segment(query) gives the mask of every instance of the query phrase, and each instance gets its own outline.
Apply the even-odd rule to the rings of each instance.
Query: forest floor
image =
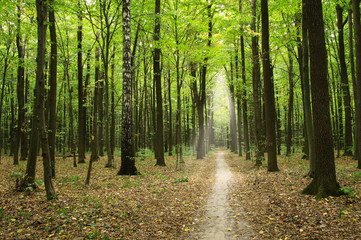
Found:
[[[181,170],[175,171],[175,157],[166,157],[167,167],[156,167],[153,158],[137,159],[136,164],[141,176],[116,176],[118,168],[104,168],[107,159],[102,158],[94,164],[90,186],[84,185],[87,164],[80,165],[76,168],[72,167],[72,158],[57,158],[57,177],[53,180],[59,197],[50,201],[46,200],[44,186],[41,180],[37,180],[37,189],[18,193],[14,190],[15,182],[20,172],[24,172],[27,163],[23,162],[18,166],[13,166],[11,157],[3,157],[0,166],[0,239],[206,239],[207,234],[217,234],[206,227],[217,223],[224,235],[219,239],[361,239],[361,171],[356,168],[356,162],[347,157],[336,158],[336,169],[340,185],[353,196],[330,197],[320,200],[300,193],[311,180],[302,176],[307,172],[308,162],[296,154],[289,157],[279,156],[280,172],[268,173],[265,165],[258,169],[254,168],[254,162],[245,160],[232,153],[222,150],[208,156],[201,161],[187,156]],[[37,179],[42,179],[42,161],[38,159]],[[214,207],[214,203],[220,201],[224,212]],[[115,162],[119,163],[120,159],[116,158]]]

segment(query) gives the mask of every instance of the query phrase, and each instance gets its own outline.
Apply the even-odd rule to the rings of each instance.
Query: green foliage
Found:
[[[173,182],[175,183],[179,183],[188,182],[188,177],[184,177],[182,178],[177,179]]]
[[[361,177],[361,172],[358,172],[354,173],[355,174],[351,177],[350,177],[349,181],[355,181],[360,179]]]
[[[154,154],[155,153],[151,152],[153,151],[147,148],[141,148],[143,149],[139,149],[139,150],[136,154],[136,156],[140,159],[138,160],[143,161],[147,158],[152,158]]]
[[[23,175],[21,169],[20,169],[16,171],[11,171],[10,176],[11,177],[15,179],[19,179],[22,178]]]
[[[351,197],[356,197],[356,190],[352,188],[348,187],[343,187],[345,188],[340,188],[340,190],[344,195],[353,196]]]

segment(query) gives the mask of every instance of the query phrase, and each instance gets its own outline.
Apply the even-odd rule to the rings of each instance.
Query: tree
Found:
[[[121,166],[118,175],[137,175],[138,173],[135,164],[133,140],[133,129],[132,106],[132,80],[131,57],[131,43],[130,8],[130,0],[123,0],[123,10],[122,8],[123,16],[123,86],[122,109],[122,115],[121,148]]]
[[[196,81],[193,81],[192,90],[194,95],[194,99],[196,104],[198,116],[198,122],[199,134],[197,150],[197,159],[201,159],[205,156],[206,152],[205,145],[205,139],[204,116],[204,111],[206,100],[206,87],[207,69],[209,57],[209,51],[212,43],[213,23],[212,21],[213,17],[212,8],[212,4],[208,2],[207,8],[208,26],[208,31],[207,48],[206,55],[203,60],[201,67],[200,74],[200,88],[198,93]],[[191,70],[195,70],[195,67],[192,63]],[[195,74],[190,73],[192,77],[195,77]]]
[[[229,98],[228,96],[229,101],[230,123],[230,131],[231,139],[230,150],[235,153],[237,152],[237,131],[236,122],[235,101],[235,91],[234,87],[236,82],[238,83],[239,79],[238,66],[238,48],[239,47],[235,46],[235,70],[236,74],[235,75],[236,79],[234,81],[233,74],[233,62],[232,64],[233,58],[231,54],[231,60],[230,64],[231,66],[231,70],[228,78],[229,92]],[[241,145],[238,152],[242,152],[241,149]],[[238,129],[241,129],[241,126],[239,124]],[[239,138],[241,137],[239,134]],[[239,116],[238,119],[240,119]]]
[[[155,5],[155,19],[154,36],[155,46],[153,58],[153,67],[156,92],[156,100],[157,104],[156,111],[156,121],[157,123],[155,136],[154,141],[155,153],[156,161],[157,159],[156,165],[161,166],[165,166],[164,153],[163,129],[163,109],[162,98],[161,75],[160,60],[161,50],[159,45],[160,33],[160,7],[161,5],[160,0],[156,0]]]
[[[37,59],[36,77],[35,94],[31,134],[31,145],[30,152],[27,164],[27,169],[25,177],[20,187],[23,189],[34,183],[37,152],[37,146],[40,136],[44,168],[44,181],[47,199],[52,199],[56,197],[56,193],[52,183],[51,174],[50,151],[49,152],[48,134],[45,121],[44,101],[45,91],[45,85],[44,72],[45,60],[46,38],[46,23],[48,12],[47,5],[47,1],[43,0],[36,0],[37,17],[38,27]]]
[[[20,5],[20,0],[17,5],[18,17],[17,25],[16,40],[17,47],[18,53],[18,61],[17,84],[17,89],[18,111],[17,133],[15,145],[14,160],[14,164],[18,164],[18,152],[21,142],[21,148],[24,148],[24,139],[27,136],[24,134],[25,108],[24,90],[25,84],[25,70],[24,66],[25,50],[25,44],[21,36],[21,13],[22,9]],[[25,156],[21,156],[21,160],[22,158]]]
[[[275,125],[275,113],[276,115],[274,92],[273,75],[270,63],[269,48],[269,30],[268,7],[268,0],[261,0],[262,26],[262,58],[263,68],[264,88],[265,110],[266,132],[266,147],[268,155],[268,171],[278,171],[277,160],[276,142]]]
[[[314,132],[312,116],[310,96],[309,73],[309,51],[308,44],[309,46],[308,37],[307,17],[306,10],[306,2],[304,2],[308,0],[303,0],[302,9],[302,69],[302,78],[301,78],[303,89],[303,102],[305,117],[305,123],[307,139],[308,147],[309,171],[307,175],[313,177],[314,175],[316,159],[315,153]]]
[[[341,194],[340,187],[336,179],[335,165],[332,138],[332,133],[329,103],[328,81],[327,76],[328,72],[327,67],[327,54],[326,50],[322,8],[322,4],[321,0],[306,0],[305,5],[307,17],[307,24],[309,36],[310,67],[311,89],[313,116],[316,156],[315,171],[314,178],[310,184],[302,191],[305,194],[315,195],[320,198],[332,195],[336,196]]]
[[[248,118],[248,108],[247,101],[246,80],[246,66],[245,53],[244,32],[244,26],[242,26],[241,29],[242,30],[240,38],[241,50],[241,71],[242,81],[243,85],[241,93],[243,114],[243,124],[244,140],[246,156],[246,160],[250,160],[250,146],[249,139]],[[242,0],[239,0],[239,11],[241,15],[242,13]],[[238,111],[239,112],[239,116],[238,116],[240,119],[240,105]],[[238,106],[241,103],[237,103]],[[238,124],[239,126],[240,128],[240,124]],[[240,145],[240,140],[239,143]]]
[[[356,98],[356,133],[357,141],[356,139],[357,144],[361,144],[361,113],[357,110],[360,109],[361,103],[361,34],[360,11],[360,0],[354,0],[352,1],[353,9],[353,19],[354,27],[355,45],[355,49],[356,63],[355,67],[356,73],[356,89],[357,93]],[[360,146],[357,146],[357,150],[358,156],[357,155],[358,164],[358,168],[361,169],[361,150]]]
[[[85,163],[85,150],[86,120],[86,109],[84,108],[84,104],[85,98],[84,100],[83,71],[83,56],[82,49],[83,33],[82,28],[83,30],[82,19],[82,10],[81,1],[79,0],[78,3],[78,19],[77,40],[78,44],[77,45],[78,50],[77,55],[77,61],[78,83],[78,155],[79,153],[78,160],[79,163]]]
[[[48,92],[49,121],[49,132],[48,136],[49,140],[49,145],[52,177],[55,178],[55,155],[56,133],[56,113],[57,79],[57,41],[55,21],[54,0],[49,0],[50,7],[49,12],[49,19],[50,25],[49,25],[51,45],[50,61],[49,72],[49,84],[50,88]]]
[[[98,120],[97,115],[98,117],[98,98],[99,92],[98,94],[99,78],[99,57],[100,59],[99,47],[96,47],[95,54],[96,67],[95,68],[95,86],[93,100],[93,122],[92,120],[93,127],[91,139],[91,155],[85,183],[87,185],[89,185],[93,161],[94,162],[97,160],[98,156],[98,150],[97,152],[98,144],[98,133],[97,135],[98,129],[97,125]]]
[[[348,156],[352,156],[352,137],[351,114],[351,102],[347,70],[345,55],[344,36],[343,32],[345,23],[343,21],[343,8],[338,4],[336,5],[337,19],[338,38],[339,48],[339,57],[341,81],[342,94],[343,98],[343,102],[345,114],[345,129],[344,138],[345,142],[344,147],[344,155]]]
[[[252,57],[253,65],[252,70],[253,92],[253,100],[255,131],[256,155],[256,166],[262,166],[262,161],[264,157],[263,152],[262,142],[261,115],[260,92],[259,86],[260,84],[260,74],[259,51],[259,46],[257,33],[252,35]],[[256,33],[257,4],[257,0],[252,0],[252,17],[251,30]]]

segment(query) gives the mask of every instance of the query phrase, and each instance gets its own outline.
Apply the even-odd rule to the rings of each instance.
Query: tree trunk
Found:
[[[20,5],[17,5],[18,15],[18,20],[16,40],[18,55],[17,89],[18,111],[17,133],[16,137],[14,157],[14,164],[18,164],[18,159],[20,143],[24,137],[26,137],[24,133],[25,129],[23,125],[25,121],[25,107],[24,92],[25,82],[24,84],[25,78],[24,79],[25,71],[24,67],[25,49],[25,45],[21,37],[21,9]]]
[[[260,69],[258,39],[258,35],[252,35],[252,54],[253,66],[252,70],[253,92],[254,115],[255,131],[256,153],[256,166],[261,166],[264,156],[262,145],[262,131],[261,112],[260,97],[259,95],[260,91],[259,87],[260,83]],[[257,0],[252,0],[252,17],[251,30],[256,33],[257,4]]]
[[[83,73],[82,50],[82,27],[83,29],[82,22],[82,18],[81,1],[79,0],[78,3],[78,19],[77,42],[78,42],[77,49],[77,60],[78,82],[78,155],[79,153],[78,159],[78,163],[85,163],[85,144],[86,124],[86,120],[84,104],[85,101],[83,91],[84,88],[83,83]]]
[[[235,83],[239,81],[238,60],[238,50],[236,45],[235,56],[235,75],[236,79],[234,81],[233,76],[233,70],[232,57],[231,60],[231,68],[228,85],[229,87],[229,103],[230,123],[230,130],[231,140],[230,151],[236,153],[237,151],[237,143],[238,145],[237,138],[237,127],[236,122],[235,101],[235,91],[234,87]],[[242,151],[241,145],[239,145],[239,153],[243,152]],[[241,128],[241,126],[238,126],[239,131]],[[241,138],[241,135],[239,135],[239,138]]]
[[[242,91],[242,98],[243,118],[243,126],[244,138],[243,136],[245,146],[246,158],[246,160],[250,160],[250,145],[249,140],[248,119],[248,109],[247,102],[246,81],[246,72],[245,53],[244,38],[242,34],[241,39],[241,59],[242,79],[243,87],[241,93]],[[239,111],[240,113],[240,109],[239,107]],[[240,128],[240,123],[239,126]]]
[[[344,35],[343,32],[344,27],[343,18],[343,8],[338,4],[336,5],[337,17],[338,36],[339,46],[339,57],[341,73],[341,86],[343,94],[343,101],[345,114],[345,118],[344,151],[344,155],[348,156],[352,156],[352,137],[351,114],[351,106],[350,93],[348,79],[347,69],[345,57]]]
[[[205,140],[204,117],[204,110],[206,99],[206,83],[207,69],[209,57],[205,56],[203,60],[201,71],[200,80],[200,93],[196,95],[198,95],[198,100],[196,100],[197,105],[198,117],[198,122],[199,132],[197,152],[197,159],[201,159],[205,157],[206,152],[205,145]],[[208,17],[208,38],[207,47],[209,48],[211,47],[212,33],[213,27],[212,18],[213,18],[211,10],[212,4],[207,5]]]
[[[156,87],[156,104],[157,102],[156,111],[156,127],[155,140],[154,144],[155,146],[156,166],[165,166],[164,153],[163,127],[163,103],[162,96],[161,75],[160,60],[161,50],[159,45],[160,35],[160,7],[161,5],[160,0],[155,0],[155,22],[154,35],[154,39],[156,46],[154,50],[153,60],[154,76]]]
[[[57,82],[57,43],[55,15],[53,5],[55,0],[50,0],[49,20],[50,24],[49,27],[50,33],[51,47],[49,73],[49,82],[50,88],[48,92],[49,119],[49,134],[48,132],[49,144],[50,156],[52,177],[55,178],[55,158],[56,124],[56,104]]]
[[[307,135],[308,148],[309,156],[308,154],[309,164],[309,171],[307,175],[311,177],[314,176],[316,160],[315,150],[315,143],[313,123],[311,107],[310,94],[309,71],[309,47],[307,19],[306,6],[306,1],[308,0],[303,0],[302,15],[302,39],[303,43],[302,50],[303,59],[302,68],[302,76],[304,97],[303,99],[305,116],[305,120]]]
[[[291,52],[289,52],[289,64],[288,68],[289,74],[289,95],[288,110],[288,114],[287,121],[288,119],[287,130],[287,138],[286,145],[287,150],[286,154],[289,155],[291,154],[292,140],[292,128],[293,108],[293,103],[294,93],[293,89],[294,85],[293,80],[293,62]]]
[[[114,166],[114,160],[115,140],[115,50],[116,50],[114,46],[113,51],[112,59],[111,72],[111,116],[110,135],[110,142],[111,160],[111,164],[113,168]]]
[[[130,0],[123,0],[123,82],[122,113],[121,153],[121,166],[118,175],[134,175],[138,174],[135,164],[133,140],[133,129],[132,106],[132,88],[131,53],[131,37],[130,14]]]
[[[76,147],[74,133],[74,122],[73,124],[74,119],[73,117],[72,94],[73,90],[71,86],[70,85],[69,66],[67,62],[65,67],[67,82],[69,94],[69,105],[68,103],[69,111],[69,132],[70,136],[69,136],[71,152],[73,159],[73,166],[76,167],[77,167],[76,156]]]
[[[98,153],[100,157],[103,157],[104,155],[104,137],[103,133],[104,127],[104,110],[103,106],[104,102],[103,103],[104,97],[104,68],[101,67],[100,73],[99,77],[100,77],[98,84],[98,100],[97,98],[98,106],[98,122],[97,126],[98,128],[97,132],[98,140]]]
[[[354,45],[353,33],[353,25],[352,12],[353,12],[352,8],[348,10],[348,34],[349,52],[350,72],[352,81],[353,91],[354,98],[353,99],[355,107],[357,103],[357,87],[355,75],[355,67],[354,54],[354,50],[353,43]],[[354,132],[354,145],[353,143],[354,149],[354,154],[353,152],[354,159],[356,159],[358,155],[358,151],[357,134],[356,128],[355,126],[353,130]]]
[[[47,199],[52,199],[56,197],[55,190],[52,183],[51,174],[51,168],[49,147],[48,140],[48,133],[45,124],[44,99],[45,93],[45,85],[44,72],[45,60],[46,38],[46,26],[45,24],[47,16],[47,6],[46,1],[40,0],[36,0],[37,17],[38,27],[37,59],[36,79],[35,94],[33,113],[31,136],[31,145],[27,168],[27,172],[20,188],[25,189],[28,185],[33,185],[35,177],[35,171],[37,152],[37,148],[39,137],[41,138],[41,143],[43,160],[44,170],[44,181]]]
[[[91,174],[93,162],[97,161],[98,155],[97,149],[98,147],[98,138],[97,134],[98,130],[97,123],[98,125],[98,98],[99,92],[98,94],[99,80],[99,67],[100,69],[99,63],[99,59],[100,55],[99,51],[99,47],[96,47],[95,58],[96,63],[95,74],[95,86],[93,100],[93,117],[92,124],[93,126],[91,140],[91,156],[89,161],[89,165],[87,173],[85,184],[89,186]]]
[[[268,7],[268,0],[261,0],[262,26],[262,58],[263,68],[264,88],[265,110],[266,132],[266,147],[268,155],[268,171],[278,171],[277,160],[276,142],[275,125],[275,113],[276,115],[274,92],[273,75],[270,63],[269,48],[269,30]]]
[[[172,110],[171,85],[171,73],[169,68],[168,73],[168,95],[169,113],[169,120],[168,142],[168,155],[171,156],[172,156],[173,146],[173,130],[172,123],[173,125],[172,116]]]
[[[353,16],[354,30],[356,61],[355,69],[356,71],[356,87],[357,91],[356,98],[357,99],[356,104],[356,109],[355,113],[356,117],[356,128],[357,144],[361,144],[361,114],[359,110],[361,106],[361,34],[360,11],[360,0],[354,0],[352,1],[353,7]],[[357,147],[358,151],[358,155],[357,157],[358,163],[358,168],[361,169],[361,155],[360,146]]]
[[[316,155],[315,176],[313,180],[303,191],[303,193],[308,194],[315,195],[320,198],[332,195],[340,195],[340,188],[337,182],[336,177],[334,156],[332,138],[332,132],[329,105],[329,98],[327,72],[327,55],[325,43],[325,38],[323,21],[322,6],[321,0],[305,0],[306,7],[307,25],[309,32],[310,67],[311,88],[312,100],[312,107],[314,115],[313,121],[314,129]]]

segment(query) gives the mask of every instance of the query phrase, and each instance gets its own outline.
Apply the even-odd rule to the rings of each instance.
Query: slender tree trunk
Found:
[[[99,51],[99,47],[96,47],[95,58],[96,63],[95,74],[95,86],[93,100],[93,120],[92,124],[93,126],[91,138],[91,156],[89,161],[89,165],[87,173],[86,181],[85,182],[86,185],[89,185],[90,181],[91,174],[93,162],[97,161],[98,155],[97,149],[98,147],[98,138],[97,134],[98,130],[97,123],[98,125],[98,98],[99,92],[98,94],[99,80],[99,67],[100,69],[99,62],[100,55]]]
[[[2,83],[0,101],[0,126],[2,125],[2,121],[3,105],[5,94],[6,80],[8,68],[10,64],[9,60],[9,56],[10,52],[11,43],[9,40],[6,49],[6,55],[4,61],[4,68],[2,78],[3,76]],[[5,145],[6,139],[2,140],[3,135],[1,129],[0,132],[0,141],[2,141],[2,145],[5,146],[6,144]],[[0,148],[0,164],[1,162],[1,146]],[[5,150],[4,152],[6,153],[6,148],[4,148]]]
[[[237,151],[237,143],[238,145],[237,138],[237,127],[236,122],[235,101],[235,91],[234,87],[235,83],[239,81],[238,60],[238,50],[236,45],[235,56],[235,75],[236,79],[234,81],[233,74],[233,70],[232,57],[231,60],[231,68],[229,80],[231,80],[228,82],[229,88],[229,103],[230,123],[230,130],[231,140],[230,151],[236,153]],[[239,151],[241,154],[242,150],[241,145],[239,145]],[[240,130],[242,126],[238,126],[238,130]],[[239,138],[241,138],[241,135],[239,135]]]
[[[135,164],[133,138],[133,129],[132,106],[132,88],[131,53],[131,38],[130,15],[130,0],[123,0],[123,83],[122,112],[121,155],[121,166],[118,175],[134,175],[138,174]]]
[[[209,57],[205,55],[205,57],[202,64],[200,80],[200,93],[198,97],[198,101],[196,101],[197,104],[198,118],[199,134],[197,152],[197,159],[201,159],[205,156],[206,152],[205,145],[205,140],[204,117],[204,110],[206,99],[206,83],[207,69]],[[211,44],[213,27],[212,18],[213,18],[211,10],[212,4],[207,5],[208,17],[208,38],[207,47],[210,48]]]
[[[154,142],[155,148],[155,154],[157,162],[156,163],[157,166],[165,166],[164,153],[163,127],[163,103],[162,96],[161,75],[160,60],[161,50],[159,45],[160,35],[160,21],[161,23],[160,14],[160,10],[161,4],[160,0],[156,0],[155,5],[155,22],[154,35],[154,39],[156,46],[154,50],[153,63],[154,72],[154,76],[156,87],[156,104],[157,102],[156,111],[156,125],[155,144]]]
[[[78,47],[77,60],[78,82],[78,151],[79,155],[78,160],[79,163],[85,163],[85,143],[86,123],[86,118],[85,114],[83,90],[84,89],[83,82],[83,77],[82,46],[82,34],[83,36],[82,30],[83,26],[82,25],[82,10],[81,1],[79,0],[78,3],[78,23],[77,38],[78,44],[77,49]]]
[[[173,146],[173,129],[172,124],[173,126],[172,115],[172,105],[171,88],[171,73],[169,68],[168,73],[168,78],[167,76],[168,82],[168,95],[169,113],[169,119],[168,144],[168,155],[171,156],[172,156]]]
[[[256,152],[256,166],[261,166],[264,158],[263,150],[262,145],[262,132],[261,113],[261,109],[259,92],[260,92],[259,88],[260,82],[260,68],[259,57],[258,36],[253,34],[252,39],[252,54],[253,66],[252,70],[253,86],[253,94],[254,114],[255,130]],[[257,0],[252,0],[252,17],[251,30],[256,33],[257,4]]]
[[[98,128],[97,132],[98,140],[98,153],[100,157],[104,157],[104,136],[103,132],[104,128],[104,107],[103,109],[104,103],[104,67],[105,66],[101,67],[99,78],[100,76],[100,80],[98,83],[98,122],[97,126]]]
[[[352,1],[353,7],[353,16],[354,30],[355,46],[356,66],[355,64],[356,76],[356,87],[357,91],[356,98],[357,99],[356,104],[356,109],[355,113],[356,117],[356,128],[357,144],[361,144],[361,112],[357,110],[359,110],[361,106],[361,34],[360,11],[360,0],[354,0]],[[358,155],[357,157],[358,163],[358,168],[361,169],[361,155],[360,146],[357,147],[358,151]]]
[[[340,195],[340,190],[336,178],[335,165],[332,138],[332,132],[329,108],[329,98],[327,74],[327,55],[325,43],[325,37],[323,21],[322,6],[321,0],[305,0],[306,8],[307,24],[309,32],[310,66],[311,89],[312,95],[312,105],[314,116],[313,121],[314,127],[316,155],[315,176],[313,180],[302,192],[306,194],[317,195],[319,198],[331,195]]]
[[[344,38],[343,29],[344,25],[343,20],[343,9],[338,3],[336,7],[337,15],[338,36],[339,46],[339,56],[341,72],[341,86],[343,94],[343,100],[345,115],[345,133],[344,138],[345,142],[344,149],[344,155],[348,156],[352,156],[352,137],[351,114],[351,103],[349,86],[348,79],[347,69],[345,57],[345,53]]]
[[[241,41],[241,61],[242,67],[241,65],[242,73],[242,81],[243,85],[242,94],[242,98],[243,118],[243,125],[244,131],[243,129],[244,135],[244,140],[246,156],[246,160],[250,160],[250,146],[249,139],[248,120],[248,110],[247,101],[246,82],[246,70],[245,55],[245,51],[244,38],[242,34],[240,41]]]
[[[113,49],[112,61],[111,68],[111,116],[110,135],[110,142],[111,160],[112,165],[114,168],[114,160],[115,140],[115,46]]]
[[[25,119],[25,106],[24,93],[25,77],[24,79],[25,71],[24,65],[25,51],[25,45],[21,37],[21,10],[20,3],[19,1],[17,6],[18,16],[18,20],[16,40],[18,55],[17,89],[18,111],[18,115],[17,130],[15,146],[14,159],[14,164],[18,164],[18,160],[19,150],[21,140],[25,137],[24,131],[25,131],[24,125]]]
[[[48,92],[49,119],[49,132],[48,136],[49,140],[49,147],[50,153],[51,169],[52,177],[55,178],[55,158],[56,124],[56,104],[57,82],[57,45],[56,26],[54,9],[52,5],[54,4],[54,0],[50,0],[49,20],[50,24],[49,27],[50,33],[51,47],[49,73],[49,82],[50,88]]]
[[[308,0],[303,0],[302,15],[302,37],[303,41],[302,52],[303,56],[302,71],[302,76],[304,96],[303,102],[304,102],[305,121],[307,134],[307,139],[309,151],[309,169],[308,176],[313,177],[315,172],[316,164],[315,143],[313,121],[312,116],[310,96],[309,69],[309,51],[308,44],[309,46],[308,33],[306,1]]]
[[[275,125],[275,113],[276,115],[274,92],[273,75],[270,63],[269,48],[269,31],[268,8],[268,0],[261,0],[262,24],[262,55],[263,69],[264,87],[265,109],[266,131],[266,147],[268,155],[268,171],[278,171],[277,160],[276,142]]]
[[[287,150],[286,154],[289,155],[291,154],[292,138],[292,128],[293,108],[293,100],[294,96],[293,85],[294,87],[293,78],[293,62],[291,53],[289,51],[289,70],[288,68],[289,74],[289,95],[288,110],[288,114],[287,121],[288,119],[287,130],[288,128],[287,133]]]
[[[76,167],[77,167],[76,156],[76,147],[74,135],[74,126],[73,122],[74,120],[73,116],[72,95],[73,90],[71,86],[70,85],[69,66],[67,62],[65,67],[67,82],[69,94],[69,102],[68,106],[69,110],[69,132],[70,136],[69,136],[71,152],[73,159],[73,166]]]
[[[353,98],[354,104],[356,107],[357,101],[357,87],[355,73],[354,49],[353,44],[354,46],[353,31],[353,14],[352,16],[353,11],[352,8],[348,10],[348,34],[349,52],[350,72],[351,76],[353,89],[353,93],[354,97]],[[357,135],[356,127],[353,128],[354,136],[354,145],[353,143],[354,149],[354,159],[357,159],[358,154],[358,150]]]

